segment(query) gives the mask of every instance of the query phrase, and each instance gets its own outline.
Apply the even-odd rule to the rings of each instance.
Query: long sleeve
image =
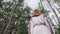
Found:
[[[52,26],[52,25],[49,19],[45,16],[44,15],[44,20],[47,27],[48,27],[52,34],[55,34],[54,29]]]
[[[33,28],[32,18],[29,23],[29,30],[28,34],[32,34]]]

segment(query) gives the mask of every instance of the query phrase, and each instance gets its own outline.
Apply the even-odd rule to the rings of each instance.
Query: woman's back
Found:
[[[32,17],[32,22],[33,24],[37,24],[44,23],[44,20],[43,15],[39,15],[41,16]]]
[[[50,23],[50,21],[49,23],[47,17],[43,14],[40,13],[39,10],[34,10],[33,14],[32,12],[32,17],[29,23],[29,27],[28,31],[29,29],[29,34],[51,34],[52,30]]]

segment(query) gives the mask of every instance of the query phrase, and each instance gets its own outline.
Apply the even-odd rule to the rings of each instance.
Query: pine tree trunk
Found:
[[[14,21],[15,20],[11,19],[10,20],[6,27],[4,31],[4,34],[11,34],[14,27]]]
[[[13,29],[12,32],[12,34],[16,34],[15,29]]]

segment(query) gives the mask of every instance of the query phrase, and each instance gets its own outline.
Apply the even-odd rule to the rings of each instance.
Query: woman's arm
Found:
[[[52,33],[53,34],[55,34],[54,27],[53,29],[52,25],[50,21],[46,16],[47,15],[43,15],[44,19],[45,22],[47,27],[49,28]]]
[[[30,19],[28,31],[28,34],[31,34],[33,29],[33,26],[32,19]]]

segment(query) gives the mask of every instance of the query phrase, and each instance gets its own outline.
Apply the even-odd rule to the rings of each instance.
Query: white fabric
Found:
[[[32,17],[32,21],[33,25],[39,23],[37,24],[44,23],[43,19],[44,21],[43,16],[44,15],[41,15],[37,17]]]
[[[43,25],[35,26],[33,29],[33,25],[37,24],[44,23],[44,20],[43,15],[41,15],[37,17],[32,17],[32,20],[30,21],[31,25],[30,31],[31,29],[31,34],[51,34],[51,32],[49,28],[45,25]]]
[[[51,33],[48,28],[44,25],[39,25],[41,26],[35,26],[33,30],[33,33],[31,34],[51,34]]]

